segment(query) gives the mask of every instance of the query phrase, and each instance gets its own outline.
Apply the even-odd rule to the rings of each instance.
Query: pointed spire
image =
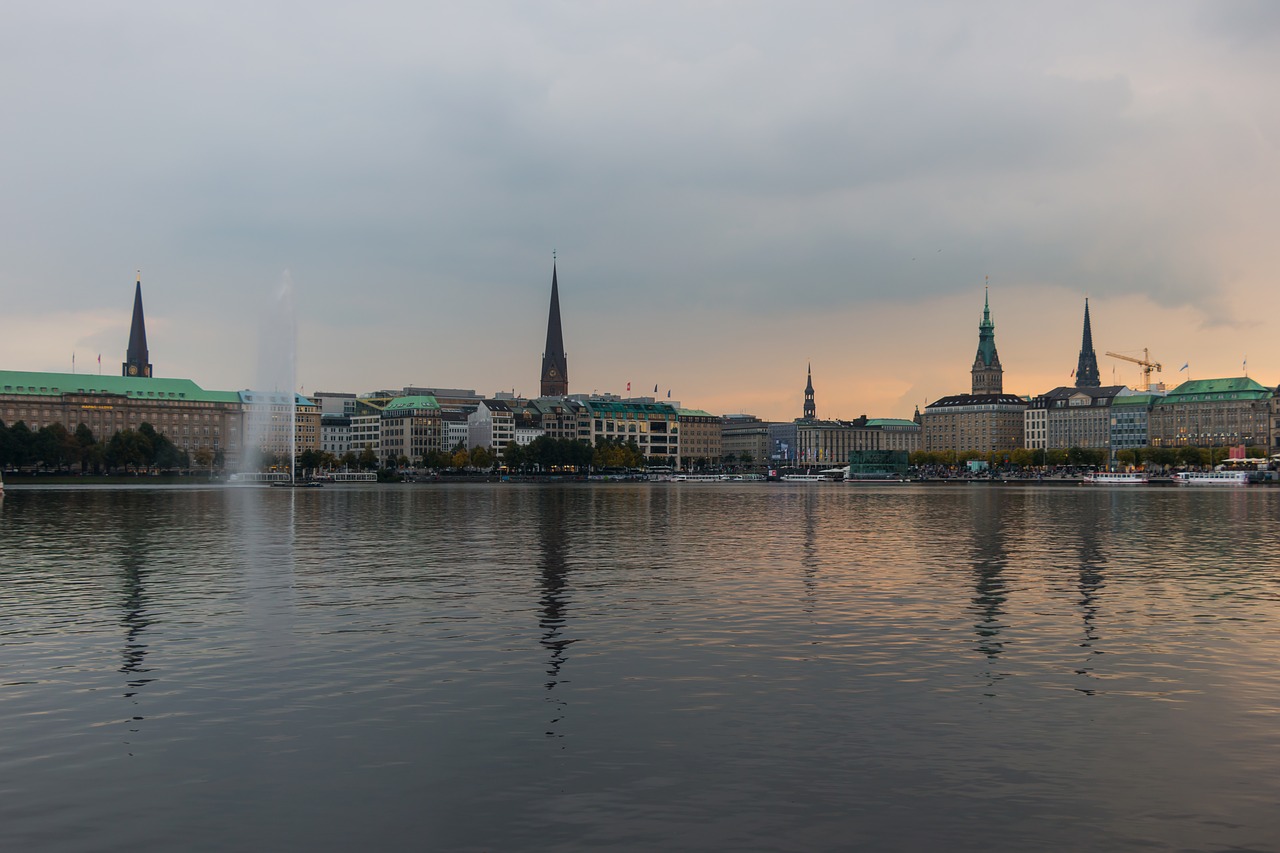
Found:
[[[1083,326],[1082,343],[1075,375],[1076,380],[1075,387],[1100,387],[1101,384],[1095,349],[1092,340],[1091,325],[1088,301],[1086,296]]]
[[[803,413],[803,418],[807,420],[816,420],[816,407],[815,403],[811,372],[811,361],[808,366],[808,379],[805,391],[805,399]]]
[[[134,377],[152,377],[152,371],[146,337],[140,278],[140,271],[138,271],[130,335],[125,361],[122,366],[122,375]]]
[[[567,360],[564,351],[558,289],[558,276],[556,258],[553,251],[553,276],[547,328],[546,342],[543,355],[541,379],[541,397],[559,397],[568,395]]]

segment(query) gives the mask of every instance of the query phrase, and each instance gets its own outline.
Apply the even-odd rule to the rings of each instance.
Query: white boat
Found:
[[[836,475],[816,473],[818,474],[784,474],[779,478],[781,482],[804,483],[836,482]]]
[[[670,479],[674,482],[709,483],[717,483],[726,481],[730,479],[730,475],[712,474],[673,474]]]
[[[282,472],[234,472],[228,478],[228,484],[255,484],[288,483],[290,479],[289,474]]]
[[[1143,485],[1149,482],[1148,474],[1141,472],[1092,472],[1084,475],[1082,482],[1087,485]]]
[[[1174,479],[1177,484],[1191,486],[1221,486],[1232,487],[1249,485],[1251,475],[1246,471],[1213,471],[1211,472],[1178,472],[1174,474]]]

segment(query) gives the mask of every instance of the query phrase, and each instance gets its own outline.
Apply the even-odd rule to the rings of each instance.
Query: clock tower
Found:
[[[556,263],[553,255],[553,275],[546,340],[542,361],[540,397],[562,397],[568,394],[567,360],[564,351],[559,302]]]

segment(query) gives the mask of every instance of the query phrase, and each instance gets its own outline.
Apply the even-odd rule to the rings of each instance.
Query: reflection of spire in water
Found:
[[[978,641],[976,649],[986,656],[989,665],[994,665],[1003,651],[1000,633],[1006,626],[1003,621],[1008,589],[1003,573],[1008,561],[1004,546],[1003,496],[991,490],[973,497],[973,513],[971,527],[973,538],[972,554],[975,592],[970,609],[978,620],[974,626]],[[992,683],[1001,679],[1002,675],[989,669],[986,675]]]
[[[126,530],[126,540],[123,544],[121,562],[123,589],[121,624],[125,627],[125,643],[122,652],[123,662],[119,672],[132,676],[126,685],[134,691],[153,679],[141,676],[151,670],[143,666],[147,651],[147,646],[142,637],[145,630],[153,621],[147,611],[147,600],[144,581],[144,544],[140,536],[132,535],[133,528],[129,526]],[[134,696],[135,692],[126,692],[125,698]]]
[[[814,505],[817,489],[804,489],[804,520],[802,550],[800,561],[807,600],[804,609],[810,616],[814,613],[816,602],[817,576],[818,564],[816,526],[817,522],[817,513]]]
[[[1088,678],[1092,677],[1092,656],[1103,654],[1095,646],[1098,641],[1097,620],[1100,593],[1105,584],[1104,566],[1106,561],[1099,542],[1100,522],[1096,500],[1089,500],[1082,509],[1083,519],[1078,531],[1080,547],[1080,560],[1078,586],[1080,594],[1079,604],[1082,612],[1083,638],[1080,647],[1087,650],[1088,658],[1075,673]],[[1091,696],[1095,691],[1089,688],[1076,688]]]
[[[558,489],[551,489],[537,492],[541,552],[539,560],[541,575],[542,595],[539,600],[540,610],[539,625],[543,632],[540,644],[549,651],[546,689],[552,692],[561,681],[561,670],[567,659],[566,648],[575,641],[565,636],[565,612],[568,603],[565,528],[565,491]],[[557,737],[554,727],[563,717],[566,703],[553,694],[546,698],[556,706],[547,737]]]

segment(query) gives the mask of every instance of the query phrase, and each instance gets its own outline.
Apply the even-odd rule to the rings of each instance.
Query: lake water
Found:
[[[308,850],[570,851],[587,849],[781,851],[1280,850],[1280,489],[1207,490],[1043,487],[672,484],[448,485],[277,490],[255,488],[19,489],[12,487],[0,510],[0,849],[43,851]]]

